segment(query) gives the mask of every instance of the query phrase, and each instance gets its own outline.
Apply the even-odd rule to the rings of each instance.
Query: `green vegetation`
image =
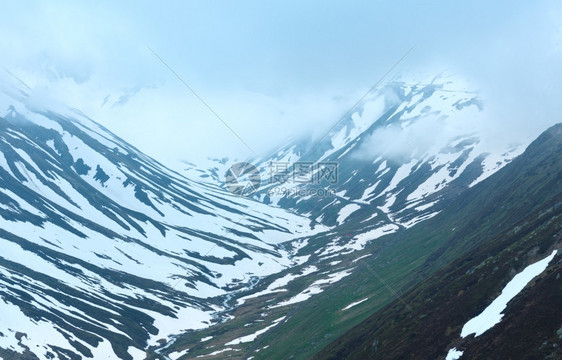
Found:
[[[339,359],[353,353],[350,358],[363,358],[376,354],[382,358],[389,358],[382,349],[408,349],[408,345],[427,337],[424,328],[434,314],[430,297],[442,287],[448,296],[467,291],[468,282],[453,283],[453,279],[461,275],[453,270],[465,271],[479,265],[478,276],[484,277],[490,272],[494,274],[490,285],[467,298],[471,311],[482,307],[484,302],[507,282],[512,269],[519,269],[532,259],[528,252],[536,248],[535,255],[543,254],[558,241],[551,234],[558,229],[562,184],[562,124],[548,130],[529,146],[525,153],[494,175],[448,203],[447,208],[435,217],[409,229],[377,239],[360,252],[334,257],[330,261],[338,260],[342,261],[336,268],[319,259],[313,252],[334,239],[365,230],[358,224],[351,224],[333,233],[319,235],[310,239],[308,245],[300,251],[300,255],[311,255],[309,262],[319,267],[319,272],[355,267],[354,273],[307,301],[277,309],[275,313],[268,316],[269,321],[284,315],[288,319],[269,331],[255,342],[232,347],[240,350],[227,353],[229,358],[278,359],[308,359],[312,357]],[[235,320],[208,329],[201,333],[183,336],[168,350],[173,351],[194,347],[208,354],[211,350],[197,344],[195,338],[213,335],[213,340],[205,346],[222,346],[236,336],[237,330],[256,320],[271,305],[279,302],[304,289],[319,276],[295,279],[288,293],[277,293],[249,301],[234,312]],[[462,321],[442,321],[439,330],[444,336],[441,341],[436,341],[434,352],[441,356],[451,338],[458,335]],[[518,257],[520,262],[494,270],[496,261],[507,261]],[[368,300],[345,311],[341,310],[351,303],[368,297]],[[353,263],[353,259],[367,254],[372,255]],[[446,319],[447,307],[440,309]],[[189,358],[199,353],[190,351]],[[443,276],[452,276],[445,282]],[[403,357],[407,352],[399,352]]]

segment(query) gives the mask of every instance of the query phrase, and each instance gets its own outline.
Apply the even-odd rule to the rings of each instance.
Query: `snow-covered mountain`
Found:
[[[261,187],[252,197],[264,203],[287,209],[306,216],[317,222],[333,228],[348,224],[348,228],[361,232],[386,233],[410,227],[439,213],[449,201],[502,168],[525,149],[525,143],[492,147],[483,143],[482,136],[472,124],[485,115],[484,101],[466,86],[463,80],[451,75],[441,75],[424,82],[414,83],[394,81],[378,88],[324,135],[318,139],[302,138],[293,140],[262,157],[246,160],[258,168],[262,179]],[[192,164],[184,164],[180,169],[187,176],[224,187],[224,172],[237,160],[215,159],[210,161],[206,171]],[[336,250],[362,248],[363,241],[348,237],[337,240]]]
[[[230,306],[225,295],[252,285],[258,278],[278,272],[303,260],[292,256],[281,243],[322,230],[322,225],[312,228],[308,219],[249,199],[240,198],[212,185],[192,181],[170,170],[117,137],[76,110],[57,111],[38,107],[30,101],[26,85],[6,74],[0,97],[0,240],[0,357],[13,359],[18,354],[45,359],[79,356],[99,358],[143,358],[144,348],[183,330],[205,327],[222,319],[221,311]]]
[[[458,83],[444,77],[417,84],[394,82],[378,89],[320,140],[296,139],[265,156],[249,160],[261,172],[262,186],[250,198],[230,194],[224,183],[224,173],[235,161],[224,159],[213,160],[210,165],[184,163],[176,173],[130,145],[77,110],[50,107],[30,98],[27,86],[8,73],[0,86],[0,239],[3,251],[0,256],[0,357],[13,358],[20,356],[43,359],[77,357],[144,359],[146,349],[153,354],[164,353],[177,334],[229,320],[233,309],[248,299],[254,299],[293,280],[310,281],[311,290],[286,291],[284,300],[270,306],[274,309],[307,299],[352,273],[356,263],[349,258],[344,269],[332,258],[364,249],[367,243],[434,216],[459,194],[498,170],[524,149],[523,145],[493,153],[483,151],[478,133],[446,130],[459,119],[478,115],[483,107],[477,94],[458,88]],[[420,134],[425,128],[445,130],[439,134]]]
[[[401,280],[408,276],[403,269],[427,254],[432,253],[413,272],[419,280],[384,307],[377,307],[380,297],[373,298],[373,303],[365,307],[370,314],[310,358],[318,360],[340,359],[555,359],[561,356],[562,334],[559,310],[562,305],[562,289],[560,282],[562,265],[562,122],[549,128],[528,146],[523,154],[489,178],[460,195],[447,209],[430,220],[403,232],[404,245],[418,250],[401,252],[411,258],[401,263],[396,259],[398,236],[394,238],[391,261],[383,261],[383,254],[370,265],[380,270],[396,265],[390,273]],[[355,299],[365,298],[365,294],[358,290]],[[262,351],[255,359],[269,358]],[[438,244],[433,251],[427,251],[433,244]],[[350,288],[358,288],[357,283],[350,283]],[[438,271],[428,271],[433,265]]]
[[[321,139],[312,142],[304,140],[296,141],[278,149],[269,156],[255,161],[266,179],[266,185],[258,194],[262,200],[304,213],[309,213],[313,219],[328,225],[339,225],[354,214],[366,221],[371,218],[373,209],[377,209],[389,218],[390,222],[407,227],[436,214],[443,206],[442,202],[488,177],[523,151],[526,144],[511,146],[492,153],[482,146],[480,135],[475,129],[463,130],[462,126],[483,114],[483,102],[476,93],[466,90],[457,78],[439,76],[428,82],[412,84],[396,81],[378,89],[349,115],[344,118]],[[338,179],[330,184],[314,181],[307,184],[297,181],[299,166],[290,167],[282,182],[267,176],[275,164],[309,164],[314,171],[319,171],[323,164],[336,164]],[[329,187],[335,196],[306,197],[300,196],[303,186],[309,188]],[[301,191],[294,191],[297,186]]]

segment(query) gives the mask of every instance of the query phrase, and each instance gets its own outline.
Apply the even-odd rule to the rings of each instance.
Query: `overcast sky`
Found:
[[[37,96],[46,97],[78,108],[142,150],[160,159],[175,158],[194,160],[202,156],[232,155],[244,158],[253,155],[230,132],[147,48],[152,48],[185,81],[259,154],[290,135],[327,129],[411,47],[416,47],[388,78],[400,75],[419,80],[446,70],[463,78],[484,98],[490,121],[489,129],[504,129],[512,137],[535,136],[549,125],[562,121],[562,6],[556,1],[282,1],[196,1],[39,1],[3,2],[0,17],[1,65],[16,74],[34,88]]]

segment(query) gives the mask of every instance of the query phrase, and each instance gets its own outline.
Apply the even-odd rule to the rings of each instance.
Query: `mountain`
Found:
[[[416,285],[396,300],[381,308],[364,321],[333,342],[316,355],[314,359],[445,359],[494,359],[498,358],[555,359],[562,355],[561,318],[559,312],[562,296],[560,283],[562,234],[562,123],[548,130],[529,146],[525,153],[494,175],[455,201],[454,208],[425,225],[436,227],[433,233],[446,239],[423,266],[436,262],[441,258],[454,259],[444,267]],[[542,261],[543,265],[536,274],[520,284],[521,289],[513,290],[523,273]],[[482,330],[473,335],[474,319],[486,309],[487,311],[477,328]],[[505,310],[499,307],[497,300],[511,292],[515,295],[506,299]],[[494,311],[502,314],[495,321],[492,315]],[[455,235],[449,235],[454,228]]]
[[[86,357],[131,359],[143,358],[145,348],[170,340],[170,336],[188,329],[202,328],[225,319],[224,311],[232,306],[227,295],[255,285],[260,278],[280,271],[303,261],[283,246],[284,242],[320,231],[323,227],[318,225],[313,229],[307,218],[233,195],[215,186],[192,181],[158,163],[76,110],[63,108],[55,110],[40,106],[27,87],[9,74],[5,74],[0,99],[0,238],[2,245],[0,264],[0,357],[14,359],[20,358],[61,359]]]
[[[473,126],[463,129],[466,124],[475,121],[485,113],[483,100],[474,92],[467,89],[462,80],[451,75],[440,75],[423,82],[409,83],[396,80],[376,89],[338,121],[331,129],[318,139],[306,137],[292,140],[265,156],[246,160],[258,169],[262,179],[261,186],[253,197],[267,204],[272,204],[306,216],[328,226],[337,226],[349,221],[366,223],[383,221],[397,229],[410,227],[437,214],[449,201],[503,167],[524,150],[526,144],[513,144],[491,151]],[[206,172],[192,164],[186,164],[180,169],[191,177],[218,184],[224,183],[224,172],[237,161],[226,159],[216,159]]]
[[[306,263],[265,279],[253,289],[236,297],[238,306],[232,311],[233,320],[197,332],[184,334],[169,348],[169,354],[179,359],[203,357],[213,359],[298,359],[381,358],[409,358],[410,350],[420,359],[444,357],[453,347],[467,350],[459,344],[461,326],[477,315],[496,298],[503,287],[528,265],[549,256],[559,245],[560,236],[561,148],[562,138],[559,124],[542,135],[521,155],[496,173],[462,193],[437,215],[412,227],[400,229],[394,232],[370,231],[347,236],[351,225],[347,224],[304,240],[297,254],[309,257]],[[469,294],[481,302],[459,312],[464,317],[457,322],[449,321],[449,315],[456,303],[455,296],[436,311],[432,310],[439,302],[443,293],[456,295]],[[476,273],[486,291],[469,292],[468,286],[476,281],[474,277],[462,278],[463,274]],[[360,239],[363,246],[349,251],[336,244]],[[555,307],[545,299],[540,308],[548,307],[556,323]],[[423,350],[432,346],[435,356],[428,356]],[[556,277],[551,267],[547,271],[551,279]],[[556,337],[556,329],[544,341]],[[557,295],[555,291],[544,298],[551,299]],[[461,286],[454,283],[457,278],[462,279]],[[376,343],[376,356],[370,351]],[[553,259],[550,266],[555,265],[559,258]],[[448,320],[441,324],[439,316]],[[435,280],[435,287],[426,286]],[[468,264],[459,270],[459,264]]]
[[[263,157],[248,160],[261,176],[261,186],[249,197],[235,195],[223,175],[236,161],[219,158],[204,166],[186,161],[177,172],[154,160],[81,113],[37,97],[24,83],[7,73],[0,84],[0,235],[3,250],[0,259],[0,357],[12,359],[62,359],[101,358],[140,359],[234,358],[309,359],[335,340],[407,294],[480,246],[520,225],[527,214],[542,214],[559,184],[557,162],[543,135],[522,155],[524,144],[489,151],[479,134],[454,127],[462,119],[477,118],[484,109],[478,95],[460,87],[458,80],[440,77],[416,84],[395,81],[376,90],[320,139],[297,139]],[[445,344],[464,349],[455,337]],[[520,266],[546,253],[542,249]],[[543,161],[550,167],[537,167]]]
[[[324,161],[323,152],[314,160],[305,152],[306,140],[296,152],[277,153],[252,161],[261,170],[263,185],[254,196],[261,201],[297,212],[330,226],[330,230],[304,239],[296,244],[298,256],[307,257],[307,262],[264,279],[255,287],[236,296],[238,306],[231,311],[234,320],[194,333],[184,334],[167,350],[178,358],[207,357],[211,358],[304,359],[309,358],[374,312],[455,259],[485,237],[528,209],[511,198],[499,197],[487,192],[480,196],[481,183],[492,180],[497,188],[517,177],[518,165],[510,167],[515,172],[498,180],[493,180],[501,168],[512,161],[511,155],[520,152],[483,153],[478,134],[455,135],[451,139],[446,137],[420,155],[414,154],[400,159],[388,154],[374,156],[375,160],[367,162],[353,154],[363,150],[359,145],[349,150],[350,157],[340,163],[340,180],[334,184],[312,184],[286,181],[281,183],[268,180],[268,166],[278,161],[291,165],[305,159],[313,165]],[[475,94],[451,91],[452,84],[441,79],[432,84],[407,85],[394,83],[388,86],[408,94],[406,86],[420,88],[417,98],[432,97],[438,118],[445,124],[468,114],[459,111],[471,111],[475,117],[481,111]],[[220,173],[236,161],[221,159],[211,172],[200,172],[202,180],[220,181]],[[370,188],[375,193],[364,201],[351,201],[342,189]],[[498,212],[498,222],[486,220],[493,210],[483,210],[483,204],[492,205],[505,202],[513,208],[513,212]],[[409,196],[432,177],[437,180],[438,187],[422,187],[431,193],[409,200]],[[383,161],[395,166],[382,170],[392,174],[384,180],[395,185],[374,186],[382,177],[377,171]],[[282,186],[297,194],[267,199],[267,192],[276,186]],[[417,130],[423,129],[427,117],[421,116],[399,127],[406,133],[411,125]],[[525,196],[542,201],[544,193],[538,197],[535,188],[520,188],[513,196]],[[306,196],[323,186],[329,190],[339,191],[336,196]],[[373,130],[394,126],[386,123],[387,117],[374,117]],[[454,106],[445,115],[446,109],[459,101],[458,96],[472,105],[458,109]],[[408,102],[406,106],[414,113],[417,107],[426,107],[425,102]],[[395,194],[397,207],[385,206],[381,199],[391,198]],[[448,154],[448,160],[432,169],[432,161]],[[443,93],[451,93],[454,101],[441,103]],[[365,132],[356,134],[359,140],[370,135],[367,125]],[[341,211],[348,205],[357,205],[357,211]],[[456,247],[448,248],[444,245],[448,240],[456,242]],[[531,187],[543,179],[527,179]],[[475,229],[469,239],[460,237]],[[293,169],[289,166],[286,174],[291,179]],[[409,119],[406,111],[399,116]],[[381,93],[373,96],[380,102]],[[408,161],[421,165],[407,166]],[[318,213],[326,215],[321,219],[317,218]],[[379,196],[378,191],[390,189]],[[356,119],[362,111],[350,117]],[[330,133],[325,139],[331,139],[334,133]]]

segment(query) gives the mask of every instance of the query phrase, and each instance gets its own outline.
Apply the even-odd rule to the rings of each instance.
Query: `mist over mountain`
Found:
[[[0,214],[4,254],[0,255],[2,271],[2,321],[0,355],[5,358],[118,358],[125,359],[166,358],[191,358],[195,356],[258,356],[259,344],[272,338],[268,334],[291,325],[310,302],[323,301],[333,287],[353,284],[362,259],[380,253],[397,239],[405,239],[431,219],[455,216],[456,204],[513,161],[525,164],[524,144],[511,145],[496,153],[485,150],[477,133],[447,128],[457,119],[477,117],[483,110],[478,94],[456,88],[455,78],[438,76],[429,83],[390,82],[373,93],[316,144],[299,138],[266,155],[250,160],[260,178],[259,186],[247,197],[234,194],[223,176],[234,160],[211,160],[170,170],[77,110],[38,101],[24,81],[4,72],[0,106],[1,113]],[[301,182],[305,174],[297,164],[307,164],[309,171],[319,171],[328,164],[334,165],[332,177]],[[432,126],[437,122],[444,126],[438,141],[428,142],[422,125]],[[259,356],[284,358],[280,343],[273,343]],[[376,139],[389,131],[396,136],[395,147],[378,143]],[[393,294],[380,299],[385,304],[409,286],[392,284]],[[331,330],[341,334],[364,317],[356,314],[353,321]],[[328,343],[326,338],[301,354],[310,357]],[[548,182],[548,193],[554,196],[560,188],[558,182]],[[285,165],[282,182],[271,167]],[[413,271],[402,278],[420,282]],[[544,151],[555,158],[557,150]],[[432,257],[432,246],[423,255]],[[451,260],[463,253],[453,252]],[[203,346],[203,337],[212,344]]]
[[[0,18],[0,263],[0,359],[39,360],[122,359],[126,360],[249,359],[557,359],[562,357],[561,279],[562,121],[562,5],[553,0],[404,3],[382,2],[207,2],[44,2],[34,1],[4,3]]]

